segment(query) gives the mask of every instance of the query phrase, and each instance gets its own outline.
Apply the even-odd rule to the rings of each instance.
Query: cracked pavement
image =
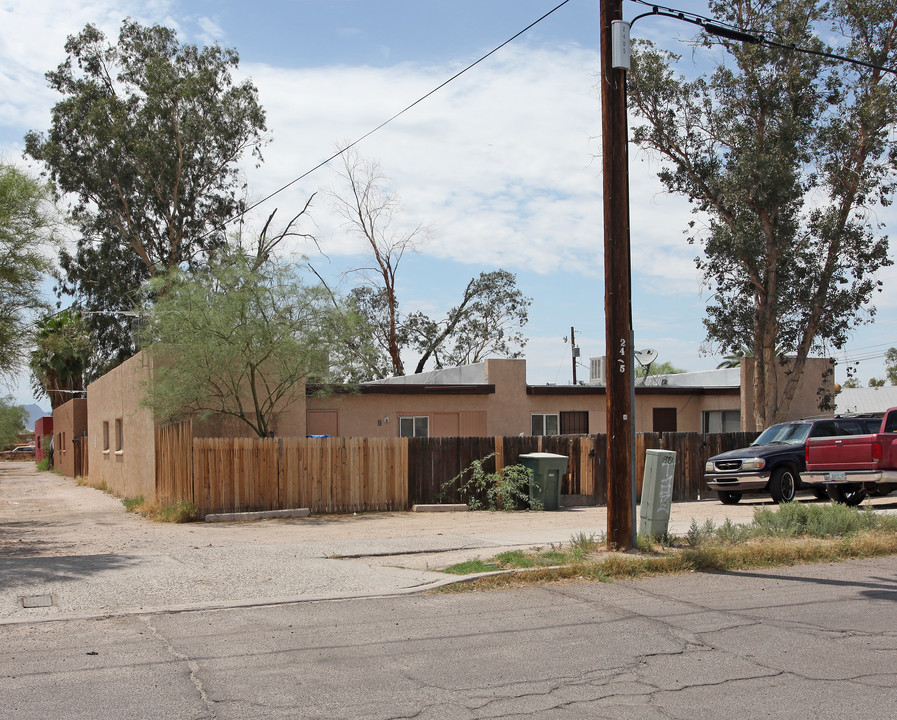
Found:
[[[430,575],[426,563],[451,551],[487,554],[503,542],[521,545],[534,538],[570,538],[569,526],[599,512],[467,517],[373,516],[217,526],[157,526],[123,513],[116,500],[52,476],[11,485],[7,467],[0,471],[0,718],[188,719],[323,718],[601,718],[690,719],[730,717],[815,718],[893,717],[897,680],[897,557],[734,573],[697,574],[610,583],[581,582],[488,593],[384,595],[384,588],[403,589]],[[53,607],[24,608],[14,602],[21,592],[57,592]],[[372,560],[395,563],[404,548],[422,563],[418,568],[382,567]],[[326,601],[313,594],[334,586],[341,590]],[[340,553],[368,556],[349,561],[331,558]],[[705,502],[706,512],[731,509]],[[353,586],[367,597],[350,597]]]
[[[897,558],[888,558],[740,573],[701,574],[612,583],[579,583],[485,593],[435,594],[77,620],[3,626],[0,648],[0,717],[24,719],[53,717],[241,719],[262,718],[619,718],[668,719],[738,717],[812,718],[893,717],[897,671]]]

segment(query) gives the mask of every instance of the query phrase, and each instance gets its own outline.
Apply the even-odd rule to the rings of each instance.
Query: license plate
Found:
[[[842,482],[847,480],[845,472],[829,472],[827,475],[827,479],[832,482]]]

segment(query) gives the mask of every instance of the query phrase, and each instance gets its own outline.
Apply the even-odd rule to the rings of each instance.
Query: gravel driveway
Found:
[[[429,513],[395,512],[232,523],[160,524],[126,512],[117,498],[48,472],[37,472],[32,463],[0,462],[0,623],[78,616],[90,617],[123,613],[391,594],[416,591],[446,581],[445,575],[433,571],[470,558],[488,557],[506,549],[537,547],[566,542],[577,533],[600,535],[606,528],[605,508],[581,507],[554,512],[485,512]],[[730,507],[714,501],[674,504],[670,531],[683,534],[693,519],[750,521],[755,507],[771,503],[761,498]]]

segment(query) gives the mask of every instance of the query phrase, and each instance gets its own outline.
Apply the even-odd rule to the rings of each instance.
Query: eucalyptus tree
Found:
[[[147,27],[126,19],[113,46],[93,24],[66,40],[66,60],[46,75],[51,88],[63,96],[52,110],[51,127],[46,133],[31,131],[26,137],[26,153],[46,166],[59,191],[73,197],[72,218],[81,234],[75,251],[61,254],[61,290],[76,296],[87,312],[101,364],[116,364],[135,351],[128,327],[118,310],[131,310],[139,301],[140,285],[150,277],[166,276],[175,269],[201,267],[211,251],[225,243],[225,222],[243,210],[243,186],[238,162],[247,152],[260,162],[266,120],[251,80],[234,81],[239,62],[237,51],[213,45],[204,47],[179,43],[174,30],[156,25]]]
[[[737,0],[730,2],[712,1],[709,6],[717,22],[748,30],[768,43],[745,43],[705,33],[696,39],[697,50],[717,62],[711,73],[691,80],[679,74],[680,56],[640,42],[634,55],[630,87],[635,142],[665,160],[659,176],[668,191],[689,197],[699,218],[687,228],[688,240],[703,247],[697,264],[712,295],[705,320],[708,341],[726,354],[746,347],[755,358],[754,422],[759,428],[786,416],[809,353],[843,346],[852,330],[875,315],[869,301],[882,285],[875,272],[892,262],[876,212],[890,204],[897,178],[897,147],[889,134],[897,112],[896,76],[881,67],[897,68],[897,2],[893,0]],[[834,52],[866,63],[850,64],[829,57]],[[783,387],[778,387],[782,355],[788,359]]]
[[[363,159],[351,151],[343,154],[342,189],[329,191],[333,207],[349,236],[359,239],[370,262],[348,272],[359,282],[348,295],[352,308],[366,326],[359,328],[359,341],[352,343],[346,355],[355,359],[353,379],[366,379],[406,374],[406,358],[415,356],[414,373],[422,373],[429,363],[437,368],[478,362],[488,357],[519,357],[527,341],[522,331],[528,320],[528,310],[532,301],[518,288],[515,274],[502,269],[481,273],[469,281],[462,291],[460,301],[442,315],[434,316],[418,311],[402,312],[398,289],[399,270],[402,259],[409,253],[417,253],[431,234],[431,229],[420,223],[403,226],[399,218],[400,202],[398,195],[388,187],[388,181],[377,162]]]

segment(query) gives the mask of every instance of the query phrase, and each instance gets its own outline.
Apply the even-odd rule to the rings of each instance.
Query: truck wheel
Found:
[[[866,497],[866,491],[860,484],[828,484],[826,487],[828,495],[833,502],[841,503],[850,506],[858,506]]]
[[[742,496],[741,492],[734,491],[718,490],[717,493],[719,500],[726,505],[735,505],[741,500]]]
[[[794,500],[796,489],[796,480],[793,472],[788,467],[779,467],[772,474],[769,483],[769,488],[773,501],[777,504],[784,502],[790,502]]]

